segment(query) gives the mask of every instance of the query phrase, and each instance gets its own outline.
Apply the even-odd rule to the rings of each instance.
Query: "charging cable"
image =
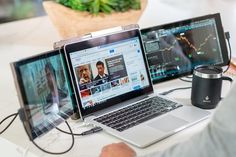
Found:
[[[4,122],[8,119],[12,117],[14,118],[10,121],[10,122],[0,133],[0,135],[4,133],[11,125],[14,121],[18,115],[18,113],[13,113],[15,114],[12,114],[6,117],[0,122],[0,126],[1,126],[3,122]]]
[[[183,78],[184,77],[182,77],[178,79],[184,82],[192,83],[192,80],[188,80]],[[186,78],[187,78],[187,77],[186,76]]]
[[[74,133],[72,134],[75,136],[83,136],[93,134],[99,132],[103,130],[101,127],[95,127],[87,131],[85,131],[83,132],[78,134]],[[66,134],[72,135],[71,134],[70,132],[67,132],[57,127],[56,128],[57,130]]]
[[[59,155],[64,154],[68,152],[73,148],[74,144],[74,136],[72,130],[67,121],[64,122],[67,124],[67,125],[70,131],[70,135],[72,136],[72,143],[70,147],[65,151],[61,152],[50,152],[42,148],[37,144],[35,143],[33,139],[30,138],[30,135],[25,127],[25,125],[23,125],[28,136],[31,140],[31,141],[37,148],[46,153],[54,155]],[[15,120],[16,118],[19,114],[20,113],[16,113],[12,114],[4,118],[0,123],[0,125],[8,119],[12,117],[13,117],[13,118],[9,124],[0,132],[0,135],[4,133],[11,125]]]
[[[158,94],[161,95],[167,95],[175,91],[180,90],[191,89],[193,87],[182,87],[178,88],[172,89]]]
[[[61,155],[66,153],[70,151],[73,147],[75,142],[74,142],[75,140],[72,130],[70,126],[66,120],[65,122],[70,132],[70,134],[72,138],[72,142],[70,147],[66,150],[62,152],[51,152],[47,150],[46,150],[38,145],[32,138],[31,140],[31,137],[25,126],[26,125],[23,125],[28,136],[33,144],[39,149],[44,152],[48,154],[55,155]]]
[[[57,130],[61,132],[66,134],[71,135],[72,139],[72,143],[70,147],[66,150],[62,152],[51,152],[42,148],[31,138],[30,134],[26,128],[25,125],[23,125],[26,132],[28,136],[31,141],[37,148],[46,153],[54,155],[59,155],[64,154],[70,151],[73,147],[75,142],[74,143],[75,139],[74,136],[83,136],[88,135],[99,132],[103,130],[101,127],[95,127],[91,129],[86,131],[79,134],[74,134],[70,126],[66,120],[65,122],[66,124],[69,129],[69,132],[67,132],[61,129],[56,127]],[[5,122],[8,119],[12,117],[14,118],[10,121],[10,122],[0,133],[0,135],[6,131],[12,124],[15,120],[16,118],[19,114],[20,113],[16,113],[12,114],[6,117],[0,122],[0,127],[4,121]]]

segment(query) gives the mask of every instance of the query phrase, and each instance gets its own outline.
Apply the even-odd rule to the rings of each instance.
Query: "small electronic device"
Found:
[[[21,111],[20,116],[23,117],[23,123],[27,132],[32,140],[46,133],[58,125],[63,122],[69,117],[76,111],[77,106],[75,102],[73,93],[70,88],[71,87],[69,79],[66,73],[66,69],[64,67],[63,57],[60,50],[55,50],[47,52],[35,56],[18,61],[10,64],[15,78],[15,82],[21,107]]]
[[[220,13],[199,17],[185,20],[164,25],[141,29],[142,38],[145,49],[145,51],[149,65],[149,69],[151,76],[153,82],[155,83],[191,74],[192,74],[194,68],[199,65],[213,65],[224,66],[229,63],[228,53],[225,39],[224,32],[221,21]]]
[[[76,97],[77,102],[81,116],[86,123],[102,127],[106,131],[138,147],[145,147],[195,123],[208,117],[210,112],[191,106],[184,106],[179,103],[164,97],[154,94],[154,90],[148,69],[148,66],[144,51],[140,32],[138,27],[122,27],[112,33],[102,32],[93,35],[82,41],[66,44],[64,50]]]

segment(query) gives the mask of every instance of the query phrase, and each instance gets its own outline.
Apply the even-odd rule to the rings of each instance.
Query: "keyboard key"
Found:
[[[101,117],[94,119],[96,121],[114,129],[115,129],[120,132],[130,128],[139,124],[147,121],[161,115],[180,107],[184,106],[168,100],[164,99],[157,96],[156,96],[137,103],[121,109],[107,114]]]

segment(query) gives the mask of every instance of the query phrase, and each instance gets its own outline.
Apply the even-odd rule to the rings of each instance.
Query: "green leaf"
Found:
[[[101,5],[101,11],[108,14],[112,12],[113,10],[110,6],[103,3]]]
[[[71,8],[75,10],[86,11],[91,12],[89,13],[97,15],[99,12],[110,13],[114,10],[115,11],[124,12],[129,10],[130,9],[140,9],[141,7],[140,0],[54,0],[57,2],[63,5]]]

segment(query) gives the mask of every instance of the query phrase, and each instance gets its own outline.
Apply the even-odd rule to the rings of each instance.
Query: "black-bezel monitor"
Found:
[[[224,66],[228,64],[229,62],[228,52],[226,44],[224,32],[219,12],[218,14],[213,14],[185,20],[157,26],[141,29],[141,32],[146,55],[149,65],[149,69],[150,73],[153,83],[161,82],[167,80],[168,80],[192,74],[193,68],[199,65],[213,65]]]
[[[22,119],[25,128],[31,140],[43,135],[54,128],[58,125],[63,122],[74,113],[78,109],[76,104],[73,91],[71,89],[70,79],[66,72],[64,60],[61,50],[55,50],[47,52],[38,55],[17,61],[11,64],[17,90],[22,112],[24,119]]]
[[[144,51],[141,40],[141,35],[138,29],[130,30],[94,38],[79,42],[66,45],[64,48],[75,92],[77,96],[77,102],[79,106],[82,118],[83,118],[103,109],[107,108],[131,99],[148,94],[153,93],[153,88],[150,76],[148,72],[148,67]],[[106,76],[98,72],[99,67],[103,67],[103,72],[105,68]],[[97,79],[98,75],[103,75],[103,77]]]

